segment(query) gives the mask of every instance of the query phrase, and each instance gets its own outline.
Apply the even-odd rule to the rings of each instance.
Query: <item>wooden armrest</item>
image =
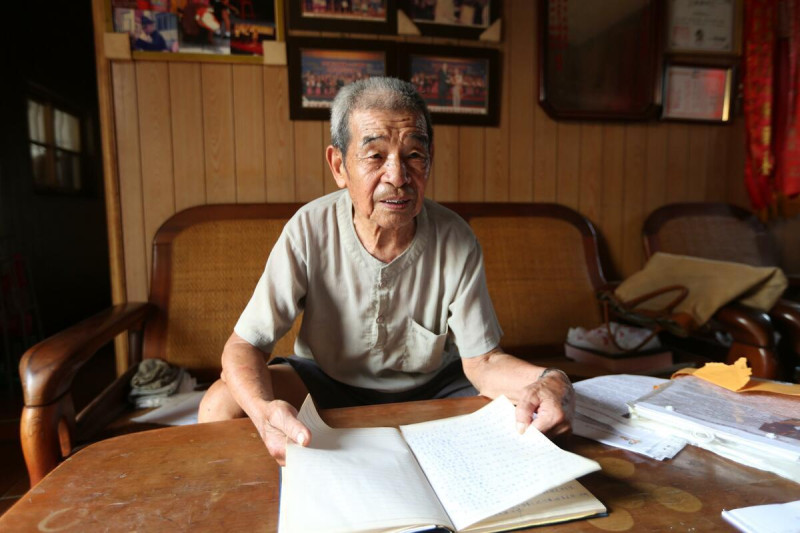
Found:
[[[733,337],[733,341],[748,345],[767,348],[772,348],[774,344],[773,329],[769,316],[765,312],[737,303],[729,303],[718,310],[713,318]]]
[[[119,334],[131,329],[141,329],[145,321],[155,314],[157,307],[149,303],[126,303],[109,308],[31,347],[23,356],[19,366],[26,406],[38,406],[51,404],[68,391],[76,373],[99,349]]]
[[[783,299],[780,299],[770,312],[770,317],[778,330],[782,337],[780,355],[782,362],[784,375],[781,377],[790,381],[796,379],[795,372],[795,368],[800,357],[800,303]]]
[[[728,352],[726,363],[731,364],[741,357],[745,357],[755,377],[770,379],[776,379],[779,371],[779,362],[775,347],[773,323],[765,312],[737,303],[730,303],[718,310],[713,318],[720,326],[732,336],[733,342]]]

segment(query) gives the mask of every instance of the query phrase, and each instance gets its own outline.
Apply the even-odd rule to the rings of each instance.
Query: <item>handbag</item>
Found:
[[[692,330],[696,329],[697,325],[690,314],[683,312],[675,312],[675,308],[687,298],[689,291],[687,287],[680,285],[670,285],[649,292],[627,301],[621,299],[612,291],[602,291],[597,295],[603,306],[603,315],[609,338],[616,348],[626,353],[636,352],[644,346],[660,332],[665,331],[680,337],[687,337]],[[620,346],[611,328],[611,311],[621,320],[649,329],[651,333],[635,346],[627,349]],[[661,306],[656,308],[641,308],[642,304],[671,293],[675,293],[674,298]]]

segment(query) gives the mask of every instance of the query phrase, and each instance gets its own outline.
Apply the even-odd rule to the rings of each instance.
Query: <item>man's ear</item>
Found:
[[[326,158],[334,178],[339,188],[347,188],[346,172],[344,162],[341,151],[332,145],[329,145],[326,150]]]

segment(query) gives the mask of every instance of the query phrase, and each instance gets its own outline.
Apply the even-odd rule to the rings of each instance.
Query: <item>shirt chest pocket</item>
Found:
[[[447,333],[438,335],[430,331],[410,318],[404,355],[402,363],[402,370],[406,372],[418,372],[425,373],[432,372],[440,368],[446,341]]]

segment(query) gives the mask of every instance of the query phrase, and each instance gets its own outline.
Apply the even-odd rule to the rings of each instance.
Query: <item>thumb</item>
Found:
[[[311,432],[307,427],[295,418],[289,422],[286,433],[287,437],[294,441],[296,443],[301,446],[306,446],[310,443],[311,437]]]
[[[288,439],[302,446],[307,446],[311,439],[311,432],[304,424],[297,419],[297,410],[289,404],[279,400],[276,406],[276,410],[270,418],[270,423],[286,435]]]

